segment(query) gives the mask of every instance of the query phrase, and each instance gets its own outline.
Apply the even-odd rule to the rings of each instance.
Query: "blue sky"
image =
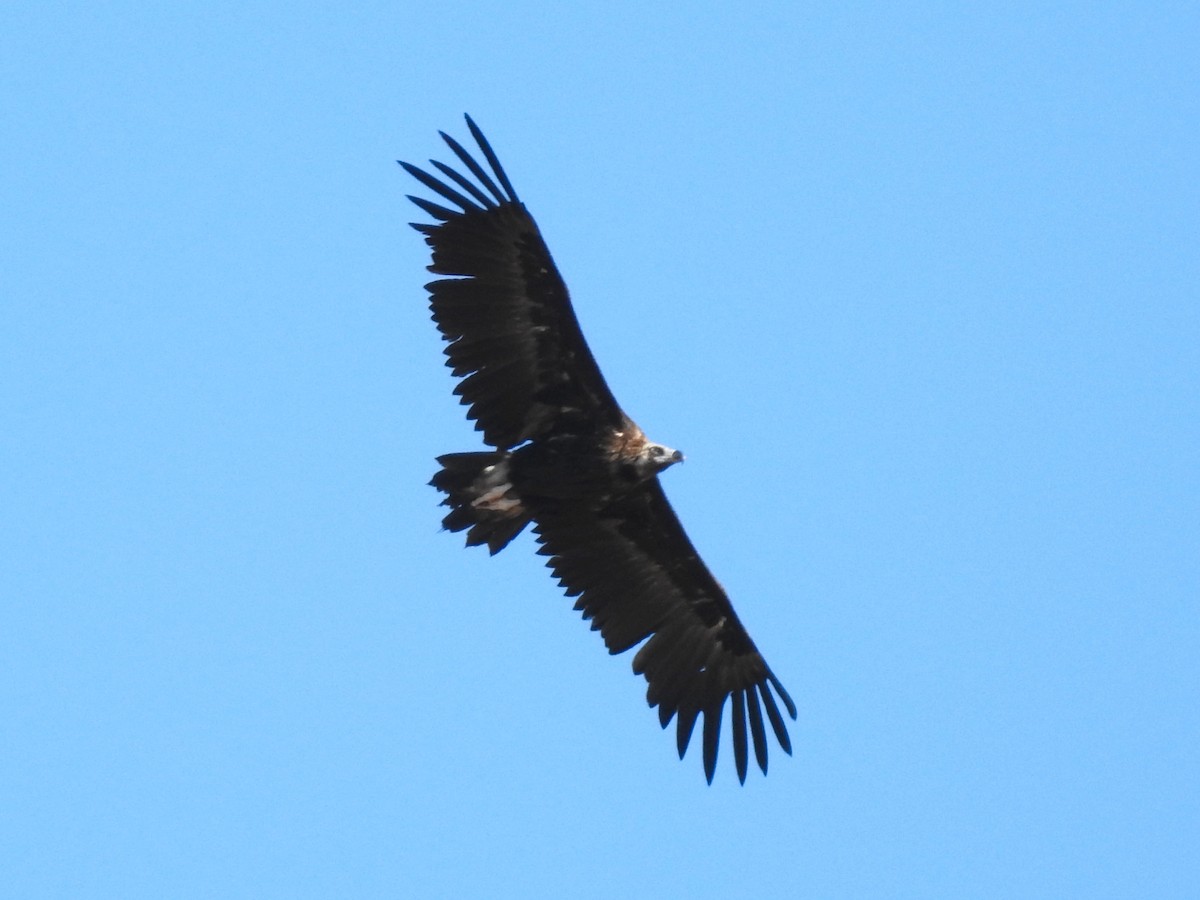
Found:
[[[1200,815],[1200,296],[1199,17],[1193,4],[692,4],[670,12],[630,3],[114,4],[5,4],[0,14],[0,599],[0,868],[12,897],[758,896],[763,897],[1196,897]],[[478,444],[454,399],[422,291],[427,260],[396,160],[444,156],[437,129],[464,136],[464,110],[483,126],[552,248],[599,362],[623,405],[652,435],[689,455],[664,481],[683,522],[799,707],[794,754],[738,787],[728,752],[707,788],[697,754],[679,763],[625,657],[610,657],[549,579],[527,536],[493,560],[439,530],[432,457]]]

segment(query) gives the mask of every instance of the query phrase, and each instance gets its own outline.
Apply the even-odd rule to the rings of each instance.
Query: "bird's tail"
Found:
[[[471,452],[442,455],[436,459],[442,467],[429,483],[447,496],[441,502],[452,510],[442,519],[444,528],[456,532],[468,530],[466,542],[468,546],[486,544],[492,556],[505,547],[531,520],[512,484],[510,477],[511,454],[504,452]]]

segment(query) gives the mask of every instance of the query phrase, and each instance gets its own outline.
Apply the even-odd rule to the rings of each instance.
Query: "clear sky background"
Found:
[[[1194,3],[700,3],[363,3],[8,3],[0,10],[0,893],[14,897],[1200,897],[1200,709],[1200,16]],[[437,129],[464,137],[463,111],[479,120],[546,235],[613,391],[651,435],[688,453],[665,485],[692,537],[799,707],[794,752],[738,787],[727,742],[711,788],[695,752],[679,763],[625,657],[610,657],[550,580],[527,535],[494,560],[439,531],[433,456],[479,446],[454,397],[422,289],[427,258],[397,159],[446,158]]]

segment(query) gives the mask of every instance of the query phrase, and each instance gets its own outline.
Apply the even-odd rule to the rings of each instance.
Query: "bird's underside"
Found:
[[[409,198],[436,222],[416,225],[433,252],[429,270],[440,278],[428,284],[432,317],[446,342],[447,364],[461,380],[455,390],[490,450],[443,455],[431,484],[444,494],[445,528],[466,532],[468,545],[486,545],[494,555],[529,525],[559,582],[614,655],[639,645],[632,668],[647,679],[647,699],[664,728],[675,718],[678,753],[683,756],[698,718],[703,718],[703,758],[707,780],[713,779],[723,711],[728,700],[738,780],[745,781],[750,744],[761,771],[767,772],[768,746],[764,716],[784,752],[792,750],[777,698],[794,720],[797,709],[739,621],[726,594],[699,557],[661,489],[659,473],[683,458],[678,452],[649,440],[617,405],[582,335],[564,284],[534,222],[516,194],[486,139],[468,116],[467,124],[487,167],[450,136],[441,135],[463,168],[432,161],[439,177],[403,162],[404,169],[437,195],[437,201]]]

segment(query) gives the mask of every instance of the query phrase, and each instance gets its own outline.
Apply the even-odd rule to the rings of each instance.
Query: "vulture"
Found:
[[[764,775],[768,766],[767,722],[782,750],[792,753],[780,702],[795,720],[795,705],[754,644],[723,589],[698,555],[664,493],[659,475],[684,458],[680,452],[649,439],[616,402],[582,334],[564,282],[537,227],[480,129],[468,115],[465,121],[478,153],[441,132],[458,165],[431,160],[436,174],[401,161],[403,168],[435,197],[409,197],[433,222],[412,224],[431,248],[433,281],[426,285],[433,319],[445,342],[446,363],[460,380],[454,390],[489,450],[444,454],[430,484],[444,495],[444,529],[465,533],[467,546],[485,545],[495,555],[530,525],[549,568],[612,655],[638,647],[631,667],[647,681],[647,700],[664,729],[675,719],[678,753],[682,760],[701,715],[703,765],[708,784],[714,778],[723,711],[729,705],[734,759],[739,783],[746,780],[749,744]]]

